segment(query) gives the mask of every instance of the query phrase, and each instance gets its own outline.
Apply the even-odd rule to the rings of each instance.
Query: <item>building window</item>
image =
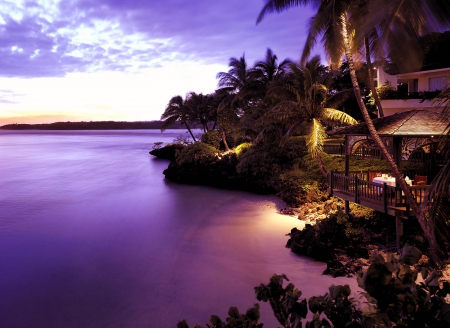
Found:
[[[447,80],[445,76],[441,77],[429,78],[429,91],[443,90],[445,88],[446,84],[446,80]]]

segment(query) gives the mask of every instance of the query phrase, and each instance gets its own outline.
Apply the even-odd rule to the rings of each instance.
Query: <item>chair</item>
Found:
[[[414,184],[417,185],[426,185],[427,183],[427,176],[415,175],[414,180]]]
[[[382,176],[382,172],[375,172],[369,171],[369,181],[372,182],[374,181],[372,180],[376,177],[380,177]]]

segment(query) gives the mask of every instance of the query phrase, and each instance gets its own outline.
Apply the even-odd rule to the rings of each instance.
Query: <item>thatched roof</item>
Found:
[[[375,119],[373,121],[375,127],[380,136],[406,136],[410,137],[414,136],[418,137],[435,136],[444,135],[448,122],[445,122],[439,118],[441,111],[411,110],[410,111],[402,112],[381,118]],[[365,122],[354,125],[335,129],[327,132],[328,135],[369,135],[369,131]]]

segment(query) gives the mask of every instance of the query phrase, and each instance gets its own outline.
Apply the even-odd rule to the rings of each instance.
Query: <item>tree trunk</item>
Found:
[[[345,15],[341,16],[342,31],[344,42],[345,53],[349,66],[350,74],[355,95],[362,114],[367,126],[372,140],[376,143],[392,171],[392,173],[399,185],[405,196],[406,200],[417,219],[428,241],[430,248],[430,257],[433,262],[437,264],[440,262],[439,253],[440,253],[435,236],[434,223],[432,219],[426,219],[424,214],[419,207],[408,188],[408,186],[394,160],[382,141],[377,132],[362,99],[361,93],[356,76],[346,23],[347,23]]]
[[[222,140],[224,144],[226,152],[227,151],[229,151],[229,147],[227,142],[226,139],[226,135],[224,130],[223,129],[221,130]]]
[[[184,123],[193,140],[195,143],[196,141],[196,140],[190,128],[186,122]]]
[[[370,50],[369,41],[367,37],[364,38],[365,46],[366,60],[368,69],[369,83],[372,94],[373,98],[374,96],[375,103],[378,109],[379,118],[384,117],[384,114],[381,103],[376,90],[374,83],[373,76],[372,71],[373,73],[373,67],[370,56]]]
[[[323,164],[322,158],[321,158],[320,154],[317,154],[317,159],[320,172],[321,172],[324,177],[327,177],[327,172],[324,167]]]

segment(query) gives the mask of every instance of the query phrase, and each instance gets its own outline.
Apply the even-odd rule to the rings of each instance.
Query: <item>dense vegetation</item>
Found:
[[[281,326],[289,328],[301,328],[309,310],[313,314],[311,320],[305,323],[305,327],[313,328],[348,327],[355,328],[364,327],[430,327],[441,328],[450,326],[450,318],[449,314],[450,306],[445,299],[450,293],[450,284],[446,282],[440,286],[438,281],[439,273],[421,266],[420,260],[422,253],[416,248],[406,244],[402,256],[389,253],[385,256],[379,255],[373,255],[370,265],[359,273],[357,277],[358,285],[365,291],[362,295],[366,300],[361,302],[351,296],[351,291],[348,285],[332,285],[325,294],[311,297],[307,300],[301,298],[302,293],[291,282],[284,286],[284,281],[290,281],[284,274],[271,276],[268,284],[261,284],[254,288],[255,296],[258,301],[269,302],[274,315]],[[256,304],[242,315],[236,307],[231,307],[228,312],[229,317],[223,321],[216,315],[211,316],[207,327],[224,328],[259,328],[264,326],[259,321],[260,317],[259,304]],[[188,324],[184,320],[178,323],[177,328],[189,328]],[[419,276],[423,282],[416,282]],[[194,328],[203,328],[197,324]]]

